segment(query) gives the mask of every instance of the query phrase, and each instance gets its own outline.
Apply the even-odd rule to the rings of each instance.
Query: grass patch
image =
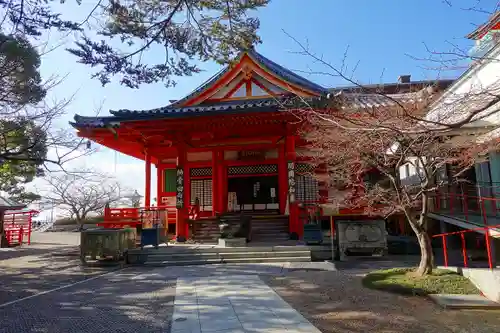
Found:
[[[480,294],[479,290],[466,278],[456,273],[447,270],[439,269],[434,269],[432,274],[421,277],[414,276],[412,273],[416,270],[412,268],[394,268],[392,269],[374,271],[366,275],[362,281],[363,286],[371,289],[375,289],[407,295],[419,295],[424,296],[430,294],[435,294],[439,293],[448,294]]]

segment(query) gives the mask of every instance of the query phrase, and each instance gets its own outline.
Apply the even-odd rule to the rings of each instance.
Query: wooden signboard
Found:
[[[239,151],[238,154],[238,160],[264,160],[265,158],[265,151]]]
[[[165,196],[161,198],[161,202],[162,206],[176,206],[176,197],[174,196]]]
[[[184,207],[184,172],[183,168],[177,168],[176,171],[176,207],[180,209]]]
[[[337,216],[339,213],[339,207],[338,205],[328,204],[322,204],[321,206],[320,204],[322,211],[322,215],[325,216]]]
[[[295,164],[293,161],[289,161],[287,164],[288,185],[289,199],[289,203],[294,203],[296,198],[295,197]]]

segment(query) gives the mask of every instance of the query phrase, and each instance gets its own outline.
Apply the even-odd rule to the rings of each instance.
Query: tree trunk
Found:
[[[421,257],[419,266],[416,272],[417,275],[422,276],[427,274],[431,274],[433,269],[434,264],[434,260],[432,248],[431,240],[429,236],[423,228],[416,231],[416,235],[420,246],[421,252]]]
[[[76,218],[75,219],[77,223],[78,227],[78,229],[80,232],[83,231],[83,223],[85,218],[85,214],[81,214],[78,212],[76,212],[75,215]]]

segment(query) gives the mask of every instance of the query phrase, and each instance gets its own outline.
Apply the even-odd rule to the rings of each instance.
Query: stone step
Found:
[[[218,235],[208,234],[196,234],[198,235],[194,235],[190,237],[195,240],[210,239],[217,239],[221,237],[217,234]]]
[[[287,229],[289,228],[288,224],[284,225],[268,224],[266,225],[251,225],[252,229],[264,229],[268,230],[279,229]]]
[[[287,232],[289,228],[287,227],[267,227],[263,228],[259,227],[253,227],[252,230],[252,232],[263,232],[273,234],[271,233],[280,232]]]
[[[245,258],[223,259],[210,259],[202,260],[204,259],[186,260],[178,260],[148,261],[143,265],[150,266],[177,266],[200,265],[214,264],[231,263],[269,263],[292,262],[311,262],[311,256],[300,256],[298,257],[274,257],[252,258]]]
[[[250,248],[248,252],[231,252],[209,253],[177,253],[168,255],[164,254],[149,254],[147,260],[148,261],[178,261],[201,260],[211,260],[216,259],[220,260],[244,258],[271,258],[294,257],[311,257],[311,251],[307,250],[295,251],[282,251],[278,252],[274,251],[262,252],[263,251],[254,252],[253,253]]]
[[[273,234],[286,232],[284,233],[287,233],[288,232],[288,228],[275,228],[271,229],[259,228],[252,228],[252,233],[272,234]]]
[[[252,239],[264,239],[268,240],[279,239],[283,240],[284,239],[289,239],[289,234],[286,230],[281,232],[277,232],[273,233],[272,234],[263,232],[261,233],[257,232],[253,232],[252,235]],[[221,237],[219,233],[196,233],[198,234],[192,236],[191,238],[195,240],[212,239],[216,240]]]
[[[149,254],[153,253],[158,254],[162,253],[166,255],[181,253],[183,254],[190,253],[198,254],[199,253],[218,253],[251,252],[279,252],[302,251],[306,251],[312,248],[318,248],[318,246],[296,246],[292,245],[288,246],[275,246],[257,243],[247,247],[237,247],[227,248],[203,246],[192,248],[193,247],[175,246],[163,246],[156,249],[152,247],[147,247],[143,249],[137,248],[128,250],[129,253],[134,254]],[[319,246],[320,249],[327,246]]]
[[[253,233],[252,235],[253,237],[257,236],[260,238],[267,238],[272,239],[278,237],[283,237],[288,238],[289,236],[288,232],[282,232],[278,233],[274,233],[272,234],[264,233]]]
[[[289,219],[288,218],[284,219],[285,218],[282,218],[278,219],[251,219],[252,223],[260,224],[258,223],[288,223]]]

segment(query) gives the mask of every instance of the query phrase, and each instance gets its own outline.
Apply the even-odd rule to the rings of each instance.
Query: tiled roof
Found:
[[[26,205],[18,203],[10,199],[0,196],[0,210],[16,210],[24,208]]]
[[[138,111],[125,109],[114,111],[110,111],[113,116],[103,117],[87,117],[75,115],[75,122],[69,123],[75,127],[91,127],[95,128],[110,127],[118,127],[120,122],[124,121],[141,120],[182,117],[188,116],[213,115],[219,113],[228,113],[269,111],[278,110],[284,106],[290,106],[296,102],[296,98],[283,98],[279,99],[273,98],[263,98],[261,99],[241,100],[222,102],[215,104],[209,104],[184,107],[177,107],[173,105],[155,109]]]
[[[342,99],[343,108],[356,109],[361,109],[396,106],[399,103],[409,103],[421,101],[425,98],[424,91],[418,91],[420,92],[397,94],[375,94],[353,93],[346,93],[342,92],[335,95],[332,97]]]
[[[73,127],[80,128],[91,127],[89,128],[119,127],[121,122],[139,120],[188,117],[207,115],[214,115],[218,113],[259,112],[277,111],[285,107],[297,106],[300,100],[291,96],[276,98],[266,98],[228,101],[216,103],[182,107],[183,102],[199,94],[214,83],[223,75],[232,68],[229,65],[187,96],[167,106],[148,110],[133,110],[125,109],[110,111],[111,116],[97,117],[88,117],[75,115],[74,122],[69,122]],[[393,100],[413,97],[415,93],[399,94],[391,94],[389,98],[380,94],[367,92],[361,93],[350,88],[342,88],[338,90],[329,90],[306,79],[287,69],[251,49],[246,53],[264,68],[275,75],[292,84],[297,85],[314,92],[323,97],[327,96],[341,98],[349,104],[347,108],[364,108],[391,105],[397,104]],[[412,83],[407,86],[413,87]],[[240,54],[241,58],[245,53]]]
[[[500,11],[497,11],[497,12],[493,14],[485,24],[481,25],[472,32],[467,35],[466,37],[473,40],[478,39],[497,24],[500,22]]]
[[[248,52],[250,56],[262,64],[269,70],[274,73],[283,78],[287,81],[306,88],[317,93],[322,94],[327,93],[329,90],[305,78],[282,66],[278,64],[258,53],[252,50]]]
[[[288,107],[297,107],[297,105],[303,104],[302,100],[293,97],[279,99],[273,98],[228,101],[215,104],[198,105],[185,107],[176,107],[172,105],[156,109],[136,111],[137,110],[125,110],[111,111],[112,116],[102,117],[87,117],[75,115],[75,122],[69,123],[76,128],[90,127],[94,128],[115,127],[119,127],[120,123],[126,121],[189,117],[208,115],[214,115],[219,113],[258,112],[263,112],[276,111]],[[408,103],[422,101],[426,90],[422,90],[414,93],[390,94],[352,93],[343,91],[330,94],[329,98],[341,101],[344,109],[362,109],[394,106],[400,103]]]
[[[245,53],[247,54],[256,61],[271,72],[287,81],[298,85],[318,93],[323,94],[328,92],[329,90],[289,70],[267,58],[254,50],[250,50]],[[188,95],[172,104],[172,106],[178,106],[187,100],[198,95],[210,86],[231,69],[231,66],[227,66],[220,71]],[[237,62],[244,56],[245,52],[244,52],[233,62]]]

